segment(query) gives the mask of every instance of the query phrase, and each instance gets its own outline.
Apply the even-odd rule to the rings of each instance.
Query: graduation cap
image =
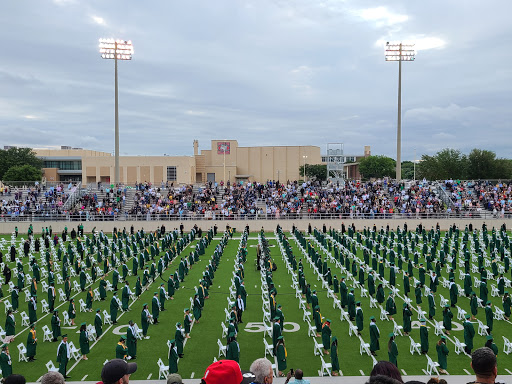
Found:
[[[121,335],[121,339],[124,340],[128,339],[127,338],[126,335]]]
[[[168,342],[172,343],[170,344],[175,343],[175,339],[173,339]]]
[[[486,338],[488,340],[493,340],[493,336],[491,335],[487,335]]]
[[[354,304],[359,305],[362,303],[359,301],[358,301]]]
[[[465,317],[466,319],[470,319],[470,315],[468,314],[466,314]]]
[[[403,308],[405,308],[409,305],[407,303],[403,303]]]
[[[178,322],[177,321],[176,326],[181,326],[181,324],[182,323]]]
[[[329,323],[333,322],[329,319],[326,319],[325,322]]]
[[[312,293],[316,293],[316,290],[313,290]]]
[[[445,308],[449,308],[450,306],[451,305],[447,304],[446,303]]]
[[[354,288],[352,288],[351,287],[350,292],[354,292]]]
[[[1,345],[1,348],[4,349],[8,347],[8,345],[9,344],[5,343]]]
[[[274,319],[275,320],[277,321],[281,319],[280,318],[279,316],[275,316]]]
[[[278,340],[282,340],[285,338],[282,336],[280,336],[276,339]]]
[[[372,316],[371,315],[370,320],[375,320],[375,318],[376,317]]]
[[[391,338],[395,336],[393,332],[392,332],[388,334],[388,337]]]
[[[86,325],[86,322],[82,322],[81,325],[81,326]]]
[[[95,312],[100,312],[102,310],[99,308],[95,310],[97,311]]]
[[[447,339],[446,336],[442,335],[441,338],[442,340],[446,340]]]
[[[154,295],[158,295],[158,292],[154,292]]]
[[[486,305],[490,305],[491,303],[492,302],[488,301],[487,300]]]
[[[420,319],[421,324],[422,323],[426,323],[426,319],[425,318],[421,318],[423,319]]]
[[[30,328],[33,328],[35,325],[35,323],[31,323],[30,326]]]
[[[315,305],[314,309],[319,309],[320,308],[319,305]]]
[[[189,311],[190,309],[189,308],[185,308],[184,311],[185,312]]]
[[[64,334],[63,333],[62,338],[65,338],[69,336],[66,334]]]
[[[277,307],[280,308],[283,306],[280,304],[279,303]]]

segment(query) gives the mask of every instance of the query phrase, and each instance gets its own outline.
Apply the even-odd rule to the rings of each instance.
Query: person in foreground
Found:
[[[41,378],[41,384],[64,384],[65,380],[63,376],[59,372],[55,372],[51,371],[47,373]]]
[[[310,384],[310,380],[303,379],[303,371],[300,369],[293,371],[293,369],[288,372],[287,377],[285,384],[289,384],[288,383],[291,378],[293,374],[295,380],[290,383],[295,384]]]
[[[403,383],[402,377],[397,367],[392,363],[388,361],[379,361],[373,368],[370,374],[370,377],[367,383],[370,384],[396,384]]]
[[[256,384],[273,384],[273,378],[272,363],[265,358],[259,358],[254,361],[250,366],[250,370],[255,376],[253,383]],[[207,382],[206,384],[211,384]]]
[[[206,370],[204,376],[201,380],[201,384],[241,384],[244,379],[240,367],[236,361],[232,360],[223,360],[212,363]]]
[[[494,353],[491,348],[485,347],[476,349],[471,356],[472,360],[471,362],[471,366],[476,375],[476,379],[471,383],[490,384],[495,383],[497,375],[497,362],[496,357]]]
[[[121,359],[113,359],[106,363],[103,367],[101,373],[102,382],[105,384],[128,384],[129,382],[130,375],[137,371],[137,363],[128,363]]]

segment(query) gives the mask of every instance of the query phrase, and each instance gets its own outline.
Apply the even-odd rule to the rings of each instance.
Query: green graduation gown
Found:
[[[388,357],[390,362],[396,366],[398,366],[397,363],[398,349],[396,344],[394,340],[393,340],[389,346],[388,351]]]
[[[114,296],[113,296],[110,303],[110,314],[112,322],[115,323],[117,322],[117,314],[119,309],[119,305],[116,297]]]
[[[29,357],[34,357],[36,354],[37,341],[36,340],[36,334],[35,330],[30,330],[28,334],[27,340],[26,351],[27,349],[26,356]]]
[[[82,330],[80,333],[79,342],[80,346],[81,354],[84,355],[88,354],[90,351],[89,342],[88,333],[86,330]]]
[[[102,328],[102,320],[99,314],[97,313],[94,320],[94,324],[96,332],[97,338],[99,338],[102,334],[103,333]]]
[[[0,354],[0,367],[2,371],[2,374],[3,378],[6,378],[12,374],[12,363],[10,353],[9,355],[4,351],[3,350]]]
[[[127,339],[126,344],[128,348],[128,355],[132,357],[132,358],[136,356],[137,348],[137,339],[135,334],[135,330],[131,327],[129,326],[127,330]]]
[[[428,329],[426,325],[425,326],[421,325],[420,328],[420,335],[421,351],[424,352],[428,352],[429,348],[428,331]]]
[[[357,307],[356,310],[356,325],[358,329],[359,333],[360,331],[361,333],[364,328],[364,315],[363,311],[361,307]]]
[[[408,308],[404,308],[403,311],[403,328],[404,332],[409,333],[411,332],[412,324],[411,320],[412,314],[411,310]]]
[[[68,345],[67,343],[61,342],[58,348],[57,355],[57,362],[59,363],[59,367],[58,371],[65,377],[66,377],[67,364],[70,356],[69,352]]]
[[[463,324],[464,330],[464,342],[469,350],[473,349],[473,339],[475,335],[475,332],[474,327],[472,323],[466,320]]]
[[[287,366],[286,359],[286,350],[283,344],[281,343],[280,343],[277,348],[276,355],[278,363],[278,370],[282,372],[282,371],[286,370]]]
[[[125,360],[127,355],[128,355],[128,350],[127,346],[120,342],[119,341],[116,347],[116,359],[121,359]]]
[[[380,350],[379,340],[380,334],[379,330],[376,324],[372,322],[371,324],[370,322],[370,351],[374,352],[378,350]]]
[[[333,372],[336,372],[340,370],[339,362],[338,357],[338,353],[337,344],[335,343],[333,344],[331,344],[331,362],[332,368],[331,368]]]
[[[447,357],[449,353],[449,351],[445,343],[443,342],[441,343],[436,345],[436,349],[438,358],[438,362],[440,366],[441,369],[446,370],[447,368]]]
[[[183,348],[184,336],[181,328],[177,328],[175,334],[175,341],[178,355],[184,354],[183,353]]]
[[[237,341],[233,339],[227,346],[226,357],[226,359],[231,360],[233,360],[239,362],[239,354],[240,356],[239,349],[239,345]]]
[[[177,348],[175,347],[173,348],[171,348],[169,352],[169,373],[177,373],[178,371],[178,357]]]
[[[331,341],[331,334],[332,332],[330,326],[329,326],[326,324],[324,324],[322,328],[322,342],[325,350],[329,350],[330,349]]]

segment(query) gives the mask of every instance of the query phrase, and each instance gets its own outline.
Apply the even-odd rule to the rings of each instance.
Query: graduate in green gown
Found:
[[[433,320],[435,313],[436,307],[434,297],[432,291],[430,291],[427,297],[428,301],[428,306],[429,310],[428,311],[428,315],[430,320]]]
[[[91,285],[88,291],[87,290],[86,303],[86,309],[90,312],[92,312],[92,305],[94,296],[92,288],[92,286]]]
[[[154,292],[154,295],[152,299],[152,315],[154,324],[158,324],[159,323],[158,321],[160,310],[160,303],[158,297],[158,292]]]
[[[487,330],[488,334],[491,334],[493,329],[493,312],[492,305],[490,301],[487,301],[485,309],[486,321],[488,329]]]
[[[226,359],[231,360],[235,360],[233,361],[239,362],[240,352],[240,348],[234,333],[230,333],[228,336],[228,340],[226,348]]]
[[[61,321],[58,314],[58,310],[56,309],[53,314],[52,318],[51,319],[51,324],[53,336],[53,342],[56,342],[61,335]]]
[[[6,338],[9,336],[10,338],[14,338],[16,334],[15,328],[16,320],[15,322],[15,317],[12,310],[10,309],[9,308],[6,318],[5,326]]]
[[[183,345],[185,338],[184,331],[180,322],[176,323],[175,339],[177,350],[178,355],[181,359],[184,356],[183,351]]]
[[[96,333],[96,337],[99,339],[103,332],[102,329],[103,322],[102,321],[100,311],[102,311],[98,308],[96,311],[96,313],[94,321],[94,325]]]
[[[331,370],[333,376],[338,376],[339,374],[340,369],[338,357],[338,341],[336,336],[332,336],[331,349],[331,363],[332,367]]]
[[[443,311],[443,324],[445,331],[446,334],[449,335],[451,330],[452,330],[452,324],[453,312],[451,312],[450,307],[447,303]]]
[[[395,341],[395,337],[394,333],[391,333],[387,336],[389,336],[388,347],[388,355],[389,361],[397,367],[398,367],[397,359],[398,353],[398,349]]]
[[[438,359],[439,367],[440,367],[439,372],[443,374],[447,374],[447,357],[449,353],[449,351],[446,345],[446,338],[443,334],[440,339],[436,344],[436,350]]]
[[[199,323],[199,319],[201,318],[202,314],[202,309],[203,307],[201,305],[200,300],[197,294],[194,295],[193,306],[193,311],[194,319],[195,323]]]
[[[391,290],[387,299],[385,308],[387,312],[390,319],[393,319],[393,315],[394,315],[397,313],[395,301],[393,297],[393,293]]]
[[[412,312],[411,309],[407,303],[403,303],[403,326],[404,336],[408,336],[411,331],[412,326],[412,322],[411,320],[412,316]]]
[[[118,311],[120,308],[118,301],[117,294],[117,293],[115,290],[113,293],[113,296],[110,303],[110,316],[113,324],[117,324],[117,317]]]
[[[285,347],[284,338],[283,336],[279,336],[278,338],[276,350],[276,356],[278,364],[278,373],[280,377],[284,377],[285,376],[283,372],[287,367],[286,358],[287,360],[287,352]]]
[[[0,354],[0,366],[2,373],[3,378],[5,379],[12,374],[12,362],[10,354],[8,347],[8,344],[4,343],[1,347],[2,350]]]
[[[37,311],[36,313],[37,307],[37,296],[35,295],[31,297],[28,303],[28,305],[29,319],[30,323],[36,323],[37,321]]]
[[[421,347],[420,347],[422,355],[423,354],[427,354],[429,349],[428,330],[428,328],[426,324],[426,319],[422,318],[420,321],[420,341]]]
[[[362,302],[358,301],[356,303],[356,324],[358,331],[359,336],[364,328],[364,315],[363,311],[361,307],[361,303]]]
[[[379,342],[380,334],[378,327],[376,323],[376,320],[374,316],[371,316],[370,319],[370,351],[372,355],[376,356],[376,351],[380,350],[380,346]]]
[[[137,298],[139,298],[142,292],[142,288],[140,276],[138,276],[136,281],[135,294]]]
[[[126,345],[126,341],[127,337],[124,335],[122,335],[119,341],[116,346],[116,359],[118,359],[127,360],[128,354],[128,348]]]
[[[31,323],[33,324],[30,324],[30,329],[27,337],[26,354],[27,358],[28,356],[28,361],[31,362],[37,360],[35,359],[37,344],[37,339],[36,335],[35,324]]]
[[[174,339],[170,340],[170,345],[168,354],[169,366],[169,372],[170,374],[179,372],[178,371],[178,354],[176,344]]]
[[[322,341],[324,348],[324,353],[328,355],[329,354],[331,339],[331,332],[332,332],[330,327],[331,321],[330,319],[326,319],[322,327]]]
[[[504,292],[503,303],[503,311],[505,312],[504,316],[506,320],[509,320],[511,316],[512,305],[512,301],[508,291],[506,291]]]
[[[185,336],[186,338],[190,338],[190,333],[191,329],[192,319],[189,308],[185,308],[184,311],[184,330]]]
[[[473,341],[475,334],[475,330],[473,325],[470,321],[470,315],[466,313],[464,324],[463,322],[464,334],[464,343],[466,344],[465,351],[467,354],[471,354],[471,350],[473,349]]]
[[[81,323],[80,332],[79,343],[83,361],[84,360],[88,360],[87,355],[90,351],[89,342],[89,335],[87,329],[86,322],[82,322],[84,323]]]
[[[151,317],[147,303],[143,303],[143,308],[141,312],[141,323],[143,336],[145,339],[149,339],[151,337],[147,335]]]
[[[137,341],[136,332],[133,320],[129,320],[129,325],[127,329],[126,341],[126,345],[128,348],[128,355],[132,360],[136,359],[137,347]]]
[[[485,347],[487,347],[491,349],[496,357],[496,359],[499,352],[499,350],[497,346],[494,342],[494,339],[492,335],[488,335],[487,337],[486,335],[486,340]]]
[[[62,340],[58,347],[57,352],[57,361],[59,364],[59,370],[58,368],[59,373],[61,373],[64,378],[68,378],[67,374],[66,373],[67,369],[67,365],[70,358],[70,349],[68,343],[68,339],[67,334],[63,335],[62,336]]]

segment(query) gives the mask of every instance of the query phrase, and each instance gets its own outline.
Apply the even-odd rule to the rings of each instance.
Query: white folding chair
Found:
[[[412,337],[410,336],[409,335],[410,343],[410,352],[413,356],[416,351],[420,356],[421,354],[421,353],[420,349],[421,345],[420,343],[416,343]]]
[[[162,378],[165,379],[166,379],[169,374],[169,366],[165,366],[160,357],[157,362],[159,369],[159,375],[158,379]]]
[[[59,370],[59,369],[55,367],[53,361],[49,361],[49,362],[45,364],[48,372],[58,372]]]
[[[19,352],[19,360],[17,361],[22,362],[20,361],[28,362],[28,359],[26,355],[27,351],[25,346],[23,343],[19,343],[17,347]]]
[[[327,376],[325,375],[331,376],[332,363],[326,363],[323,358],[324,357],[320,356],[321,361],[321,365],[320,376]]]

